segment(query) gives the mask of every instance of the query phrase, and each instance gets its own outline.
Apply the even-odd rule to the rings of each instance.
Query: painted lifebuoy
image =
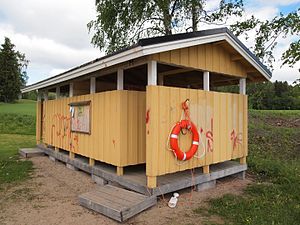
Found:
[[[183,161],[188,160],[193,157],[196,152],[197,152],[199,143],[199,136],[197,128],[194,123],[188,120],[182,120],[176,124],[173,128],[171,132],[170,139],[170,146],[175,155],[178,160],[182,160]],[[186,129],[192,132],[192,145],[189,151],[185,152],[181,151],[178,144],[178,136],[180,132],[182,129]]]

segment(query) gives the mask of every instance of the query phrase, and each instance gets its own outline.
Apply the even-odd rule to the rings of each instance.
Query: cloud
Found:
[[[278,6],[276,5],[280,6],[284,6],[291,5],[296,3],[300,3],[300,0],[274,0],[270,1],[262,0],[255,0],[257,1],[253,1],[259,3],[263,5],[267,5]]]
[[[89,21],[95,17],[94,1],[74,0],[70,0],[58,1],[60,0],[45,1],[23,0],[24,1],[9,0],[1,1],[0,16],[0,43],[3,43],[4,36],[9,37],[16,46],[16,49],[24,53],[30,61],[27,73],[29,76],[29,84],[40,80],[51,75],[57,75],[53,72],[60,72],[79,65],[104,55],[100,51],[92,47],[90,43],[91,35],[89,35],[86,25]]]
[[[274,69],[273,73],[272,78],[271,80],[273,81],[277,80],[286,81],[291,84],[292,83],[297,79],[299,79],[300,78],[300,74],[298,70],[300,67],[300,62],[297,62],[292,68],[286,65],[281,68],[280,69],[280,65],[278,63]]]
[[[49,72],[49,76],[53,76],[64,72],[66,70],[62,69],[53,69]]]
[[[1,8],[0,10],[4,16],[4,21],[13,24],[14,28],[17,33],[21,33],[25,35],[32,36],[37,35],[41,38],[53,39],[63,44],[70,46],[75,46],[81,48],[90,46],[87,25],[88,22],[95,17],[95,10],[94,1],[74,0],[55,0],[49,1],[27,0],[20,1],[16,0],[7,0],[5,1],[1,1]]]

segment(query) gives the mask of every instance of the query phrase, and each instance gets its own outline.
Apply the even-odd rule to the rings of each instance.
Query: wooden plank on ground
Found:
[[[85,193],[79,196],[79,201],[81,205],[102,214],[118,221],[122,222],[128,219],[150,207],[156,204],[157,202],[156,196],[152,196],[150,197],[110,185],[106,185],[99,187],[93,191]]]
[[[20,149],[19,150],[19,154],[25,158],[29,158],[39,156],[43,156],[45,155],[43,151],[41,149],[37,148],[22,148]]]

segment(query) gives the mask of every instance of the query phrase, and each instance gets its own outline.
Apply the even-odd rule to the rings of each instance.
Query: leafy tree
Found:
[[[25,57],[25,54],[23,54],[18,51],[14,50],[14,44],[12,44],[9,38],[5,37],[4,44],[1,45],[0,52],[0,101],[11,102],[17,99],[20,93],[20,89],[26,84],[28,78],[26,72],[28,62]]]
[[[22,94],[22,98],[25,99],[33,100],[36,101],[37,99],[37,91],[32,91]]]
[[[181,32],[184,30],[189,31],[197,31],[200,27],[202,23],[209,24],[225,24],[225,21],[231,16],[241,16],[243,9],[243,2],[240,0],[227,1],[221,0],[218,8],[209,11],[205,10],[206,0],[118,0],[96,0],[96,8],[97,14],[96,19],[88,23],[88,28],[90,33],[93,29],[94,33],[92,40],[93,45],[107,52],[112,52],[134,43],[141,37],[149,37],[165,35]]]
[[[282,65],[286,64],[292,67],[296,62],[300,60],[300,18],[300,6],[299,8],[291,12],[286,15],[280,14],[279,16],[275,16],[272,20],[268,20],[264,21],[258,19],[253,16],[251,18],[244,21],[238,22],[231,26],[231,29],[236,36],[245,35],[247,39],[249,31],[253,30],[256,32],[255,36],[255,40],[254,53],[265,63],[272,68],[272,64],[275,60],[273,52],[278,43],[279,38],[285,38],[290,37],[294,39],[290,44],[288,49],[284,51],[281,57]]]
[[[89,32],[94,32],[91,43],[101,50],[105,50],[107,53],[115,51],[128,46],[136,42],[139,38],[166,35],[182,32],[193,32],[199,30],[203,24],[218,25],[228,25],[236,36],[244,35],[247,39],[250,31],[255,31],[255,44],[253,50],[258,57],[271,68],[275,58],[273,54],[280,38],[292,37],[294,38],[289,47],[281,56],[282,61],[282,65],[286,64],[292,67],[297,62],[300,60],[300,42],[299,38],[300,34],[300,8],[285,15],[281,14],[275,17],[271,20],[262,21],[253,16],[245,21],[241,19],[244,10],[243,0],[220,0],[219,7],[213,10],[205,10],[207,0],[114,0],[96,0],[96,19],[88,23]],[[230,25],[226,23],[229,18],[233,18],[238,21]]]
[[[293,82],[293,86],[291,91],[292,93],[293,98],[294,96],[294,101],[293,105],[295,105],[297,109],[300,109],[300,78],[297,78],[299,79],[295,79],[297,80]]]
[[[248,83],[247,88],[248,100],[249,108],[254,109],[272,110],[283,109],[300,109],[300,78],[291,85],[286,82],[278,81],[273,82],[253,83]],[[236,93],[240,92],[238,91],[238,85],[231,85],[233,86],[214,87],[213,90],[216,91]]]

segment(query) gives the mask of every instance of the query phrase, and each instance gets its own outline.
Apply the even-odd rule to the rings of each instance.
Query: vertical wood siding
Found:
[[[149,120],[146,127],[146,172],[147,176],[156,176],[174,172],[212,164],[228,160],[247,156],[247,110],[247,96],[238,94],[211,92],[199,90],[176,88],[157,86],[147,86],[147,110],[149,110]],[[181,105],[186,99],[190,99],[190,110],[191,120],[196,124],[200,134],[200,143],[196,154],[198,157],[184,162],[176,160],[172,151],[167,149],[167,142],[170,131],[176,122],[181,119],[182,111]],[[179,142],[180,148],[186,151],[190,148],[191,142],[191,136],[189,133],[185,135],[179,134]]]
[[[141,163],[145,163],[145,151],[146,147],[145,142],[145,92],[129,91],[124,90],[120,91],[112,91],[73,97],[69,98],[63,98],[56,100],[51,100],[43,102],[43,115],[44,119],[43,128],[43,139],[44,143],[91,158],[117,166],[121,166],[132,165]],[[91,134],[76,133],[70,131],[70,120],[69,103],[79,102],[81,101],[91,101]]]
[[[227,74],[233,76],[242,77],[246,77],[247,75],[246,71],[243,65],[238,61],[233,61],[229,52],[220,45],[208,44],[201,45],[185,48],[163,52],[155,54],[150,56],[150,59],[170,64],[179,65],[192,68],[196,68],[201,70],[205,70],[218,73]]]

